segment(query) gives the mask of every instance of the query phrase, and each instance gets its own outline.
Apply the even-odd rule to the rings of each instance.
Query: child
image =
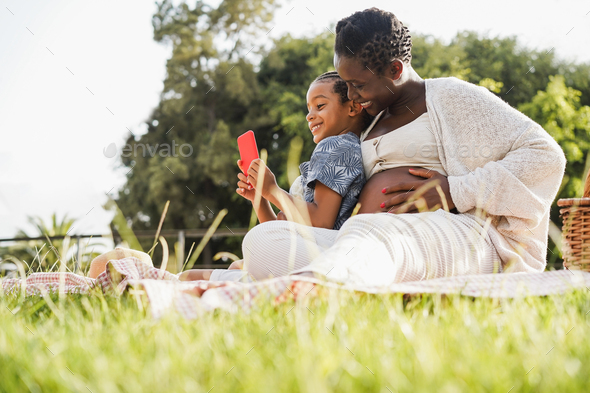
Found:
[[[301,175],[290,190],[298,189],[299,183],[302,187],[304,203],[299,202],[290,194],[278,187],[274,174],[268,169],[262,160],[258,159],[253,161],[247,171],[248,177],[240,172],[237,193],[253,202],[255,210],[260,222],[276,220],[277,216],[271,208],[270,203],[274,204],[291,219],[298,217],[311,226],[338,230],[351,215],[365,181],[359,136],[366,127],[369,120],[359,104],[347,98],[347,84],[333,71],[322,74],[310,85],[307,95],[308,114],[306,118],[316,146],[310,160],[300,165]],[[215,280],[232,280],[229,275],[239,276],[238,280],[243,279],[247,272],[228,270],[196,270],[184,272],[179,276],[184,280],[210,279]],[[256,204],[256,190],[260,193],[260,201]]]
[[[360,133],[364,130],[366,121],[360,105],[348,99],[346,83],[333,71],[321,75],[311,84],[307,94],[308,114],[306,118],[316,146],[310,161],[302,163],[300,167],[301,175],[300,180],[306,205],[294,203],[298,213],[304,218],[309,217],[311,226],[332,229],[339,229],[352,213],[365,180],[360,147]],[[254,202],[256,188],[262,196],[260,203],[254,206],[260,222],[264,222],[277,219],[270,205],[272,203],[284,212],[289,211],[289,202],[295,202],[292,195],[279,188],[274,175],[261,160],[257,159],[252,162],[246,176],[241,173],[237,175],[239,179],[237,193]],[[298,185],[294,184],[292,190]],[[264,172],[264,180],[261,179]]]

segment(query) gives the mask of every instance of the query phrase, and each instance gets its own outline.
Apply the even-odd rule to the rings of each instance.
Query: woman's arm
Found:
[[[541,225],[542,232],[546,231],[546,216],[561,183],[566,162],[562,149],[542,127],[482,87],[451,78],[430,84],[429,112],[436,114],[433,130],[435,134],[445,136],[440,155],[445,157],[450,190],[454,204],[461,213],[474,209],[481,209],[492,215],[504,218],[496,228],[502,230],[502,226],[510,227],[511,237],[515,231],[527,236],[532,235],[527,228],[533,229]]]

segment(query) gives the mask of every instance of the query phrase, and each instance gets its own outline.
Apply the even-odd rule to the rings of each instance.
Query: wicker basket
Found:
[[[558,200],[557,205],[562,208],[560,212],[563,222],[562,232],[564,267],[570,269],[590,271],[590,171],[585,181],[584,198],[578,198],[562,199]]]

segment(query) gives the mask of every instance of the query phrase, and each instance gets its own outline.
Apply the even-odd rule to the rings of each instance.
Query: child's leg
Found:
[[[239,269],[232,269],[231,267],[228,269],[215,269],[211,274],[209,280],[212,281],[226,281],[241,282],[245,283],[253,281],[251,277],[247,271]]]
[[[183,272],[178,275],[180,281],[194,281],[198,280],[221,281],[248,282],[252,281],[247,271],[233,268],[235,269],[194,269]]]
[[[180,281],[188,281],[205,280],[209,280],[214,269],[194,269],[188,270],[183,272],[178,275]]]

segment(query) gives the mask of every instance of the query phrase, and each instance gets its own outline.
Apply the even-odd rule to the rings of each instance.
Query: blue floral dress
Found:
[[[306,202],[314,202],[314,194],[316,181],[320,182],[342,196],[342,202],[333,229],[338,230],[351,215],[353,210],[357,203],[361,191],[366,181],[362,160],[360,141],[359,137],[351,132],[343,135],[331,136],[320,141],[312,154],[310,161],[300,164],[301,181],[303,188],[303,195]]]

